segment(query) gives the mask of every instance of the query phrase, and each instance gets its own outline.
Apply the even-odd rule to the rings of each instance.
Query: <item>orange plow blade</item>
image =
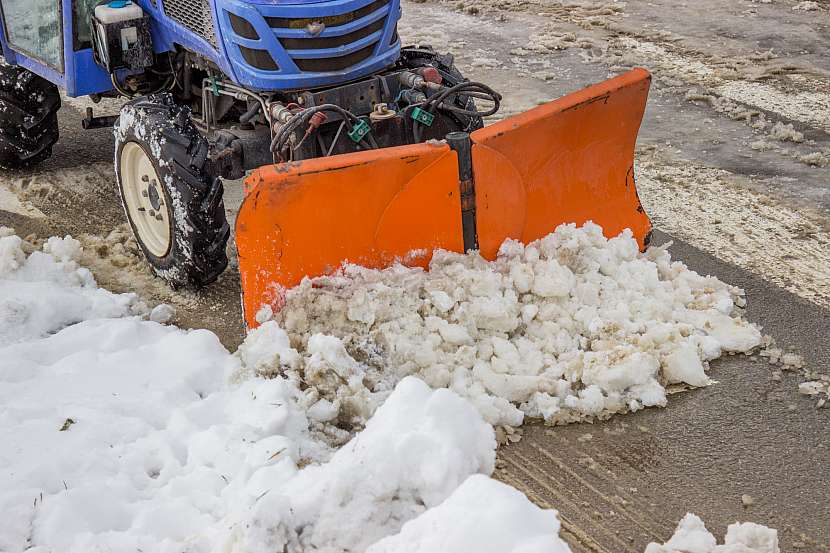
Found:
[[[635,69],[623,75],[584,89],[472,133],[473,149],[473,171],[475,179],[479,246],[483,257],[493,259],[505,238],[515,238],[527,243],[547,235],[561,223],[584,223],[589,220],[603,227],[606,236],[611,237],[630,227],[642,248],[651,224],[641,206],[634,183],[633,160],[636,139],[645,108],[650,82],[650,74],[642,69]]]
[[[546,235],[562,223],[593,221],[602,226],[609,238],[629,227],[643,247],[651,225],[639,202],[633,179],[634,147],[649,88],[650,76],[645,70],[637,69],[464,136],[466,148],[455,135],[448,144],[417,144],[263,167],[254,172],[246,182],[246,196],[237,218],[236,233],[245,320],[249,328],[257,325],[256,314],[264,304],[279,310],[284,292],[305,278],[334,273],[345,261],[379,269],[397,262],[426,267],[435,248],[461,252],[478,248],[484,257],[492,260],[506,237],[528,242]]]

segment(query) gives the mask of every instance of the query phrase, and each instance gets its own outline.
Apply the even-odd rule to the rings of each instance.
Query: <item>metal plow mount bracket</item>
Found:
[[[509,237],[527,243],[549,234],[560,224],[596,222],[609,238],[629,227],[642,248],[652,226],[638,199],[633,176],[634,148],[650,85],[650,74],[639,68],[471,133],[451,133],[446,142],[403,146],[262,167],[246,180],[246,196],[237,218],[236,231],[245,320],[250,329],[257,325],[256,312],[265,304],[281,308],[285,291],[305,278],[333,273],[345,262],[381,269],[397,262],[426,268],[435,248],[461,252],[477,248],[485,259],[494,259],[502,242]]]

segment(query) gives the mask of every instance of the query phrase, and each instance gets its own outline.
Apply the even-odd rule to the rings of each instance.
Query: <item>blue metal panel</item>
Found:
[[[73,70],[68,75],[68,81],[72,81],[71,86],[67,86],[67,95],[71,97],[87,95],[106,92],[113,89],[110,75],[94,62],[92,49],[86,49],[73,53],[71,62]]]
[[[266,17],[283,18],[319,18],[347,14],[367,6],[375,0],[324,0],[309,2],[276,3],[272,1],[232,0],[214,0],[216,4],[216,16],[219,22],[218,35],[234,69],[233,76],[241,86],[262,91],[306,89],[339,84],[370,75],[393,64],[399,56],[400,41],[392,42],[395,26],[400,16],[400,0],[394,0],[359,19],[325,29],[313,39],[343,36],[361,29],[385,17],[386,21],[381,30],[347,44],[332,48],[286,50],[280,42],[279,38],[302,39],[313,38],[304,30],[269,26]],[[342,70],[323,72],[302,72],[295,61],[336,58],[354,53],[373,44],[377,45],[371,55]],[[274,71],[259,69],[246,62],[239,47],[267,52],[279,68]],[[242,37],[233,31],[230,20],[231,13],[247,21],[255,30],[259,38],[253,39]]]
[[[65,78],[61,73],[51,68],[36,60],[18,52],[14,55],[16,64],[21,66],[27,69],[62,88],[65,88]]]
[[[88,48],[75,52],[73,35],[74,23],[74,12],[71,0],[62,0],[64,38],[63,36],[64,53],[65,81],[63,85],[69,97],[85,96],[91,94],[111,91],[113,88],[109,74],[94,62],[92,49]]]
[[[303,29],[271,28],[265,18],[319,18],[350,13],[369,5],[374,0],[292,0],[291,4],[267,0],[211,0],[217,46],[163,14],[164,0],[157,0],[156,6],[149,0],[135,0],[151,17],[151,32],[155,53],[171,52],[178,45],[213,62],[232,80],[242,86],[259,91],[300,90],[340,84],[370,75],[393,64],[399,56],[400,41],[391,42],[400,12],[400,0],[393,0],[361,18],[324,29],[318,36],[312,37]],[[94,63],[91,48],[74,52],[72,38],[72,0],[61,0],[64,19],[64,74],[9,48],[1,27],[0,44],[7,62],[21,65],[65,89],[69,97],[112,91],[110,76]],[[279,39],[335,38],[356,32],[384,18],[385,22],[381,29],[344,45],[331,48],[285,49]],[[299,70],[298,63],[304,60],[325,60],[349,55],[375,44],[372,54],[341,70],[316,72]],[[265,51],[272,57],[278,67],[276,71],[259,69],[246,62],[239,47]],[[260,39],[247,39],[236,34],[231,26],[229,17],[231,13],[247,20],[256,31]]]

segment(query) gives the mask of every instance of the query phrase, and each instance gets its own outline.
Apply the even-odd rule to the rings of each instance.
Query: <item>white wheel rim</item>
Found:
[[[120,184],[127,212],[138,238],[150,253],[157,257],[164,257],[169,251],[171,244],[170,219],[168,201],[160,178],[150,158],[142,147],[134,142],[127,142],[122,148],[119,162]]]

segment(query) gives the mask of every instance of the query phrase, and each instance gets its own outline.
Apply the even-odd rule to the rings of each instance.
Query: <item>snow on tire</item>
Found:
[[[218,178],[205,173],[209,145],[191,121],[189,108],[177,105],[170,94],[156,94],[134,100],[125,105],[115,126],[115,170],[124,209],[138,243],[155,273],[175,287],[197,288],[214,282],[228,265],[226,246],[230,233],[224,210],[222,181]]]
[[[11,66],[0,63],[0,167],[11,169],[27,167],[40,163],[51,156],[53,145],[57,142],[59,135],[57,113],[61,105],[60,93],[55,85],[19,66]]]

